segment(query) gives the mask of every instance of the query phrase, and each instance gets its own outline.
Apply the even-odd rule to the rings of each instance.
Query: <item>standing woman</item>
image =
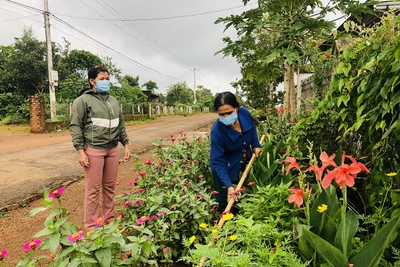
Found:
[[[216,199],[219,204],[218,212],[222,213],[225,209],[235,190],[233,184],[239,182],[239,176],[242,165],[244,166],[251,157],[253,152],[258,158],[261,152],[261,148],[253,119],[248,110],[240,106],[234,94],[230,92],[222,92],[217,95],[214,102],[214,107],[217,112],[219,117],[211,128],[211,141],[210,162],[212,171],[213,185],[215,190],[219,192]]]
[[[102,213],[101,222],[106,224],[114,222],[114,208],[115,184],[118,171],[119,157],[118,141],[124,146],[124,160],[127,161],[130,156],[128,144],[129,141],[125,129],[123,116],[118,101],[113,97],[109,95],[110,83],[109,71],[104,66],[94,66],[88,70],[88,77],[90,88],[81,91],[78,98],[74,100],[72,109],[70,130],[74,147],[77,151],[79,164],[84,167],[85,185],[86,185],[84,207],[84,228],[86,232],[94,231],[95,227],[94,222],[100,217],[99,206],[99,199],[100,189],[102,192]]]

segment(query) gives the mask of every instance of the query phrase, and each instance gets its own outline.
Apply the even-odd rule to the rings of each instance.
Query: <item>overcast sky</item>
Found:
[[[98,55],[112,57],[115,64],[121,69],[123,74],[139,75],[141,84],[151,80],[156,81],[160,89],[158,91],[164,93],[169,85],[181,81],[186,81],[191,88],[193,87],[193,68],[200,69],[196,73],[196,83],[210,89],[215,93],[228,90],[233,91],[229,83],[240,77],[240,69],[233,58],[224,58],[220,55],[213,55],[223,47],[222,38],[228,34],[234,37],[234,31],[224,33],[222,24],[214,25],[216,18],[240,13],[249,8],[254,8],[255,4],[243,8],[241,0],[112,0],[72,0],[64,1],[48,0],[50,12],[77,29],[90,36],[99,42],[130,58],[129,60],[118,54],[51,18],[51,37],[54,42],[62,43],[62,36],[70,41],[72,48],[87,50]],[[32,27],[38,39],[45,40],[43,24],[43,15],[0,0],[0,45],[9,45],[13,43],[15,37],[21,36],[24,27]],[[39,9],[43,9],[43,0],[14,0]],[[109,21],[113,19],[155,19],[176,16],[186,16],[180,18],[160,20],[146,20],[127,22]],[[158,74],[144,69],[135,64],[132,60],[136,61],[162,74]],[[208,14],[194,16],[187,16],[204,12]],[[332,15],[332,18],[340,17],[342,14]],[[208,13],[212,11],[219,11],[214,13]],[[230,9],[223,11],[217,10]]]

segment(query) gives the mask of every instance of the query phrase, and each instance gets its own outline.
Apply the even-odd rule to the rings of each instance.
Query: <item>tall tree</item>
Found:
[[[355,0],[330,0],[331,5],[324,5],[318,0],[258,0],[258,8],[246,11],[239,15],[234,15],[224,18],[219,18],[216,23],[226,23],[226,29],[234,27],[239,38],[234,41],[228,37],[223,38],[226,45],[221,51],[225,55],[234,56],[242,66],[243,79],[247,79],[251,82],[255,79],[260,86],[262,95],[265,93],[267,86],[280,80],[279,73],[285,72],[285,107],[295,107],[294,74],[295,64],[301,64],[304,53],[305,45],[310,39],[327,37],[334,25],[333,23],[324,19],[328,12],[340,10],[346,12],[355,12],[363,7]],[[246,6],[250,0],[243,0]],[[270,69],[275,71],[268,73]]]
[[[158,89],[157,83],[151,80],[148,81],[141,86],[147,88],[145,89],[152,92],[153,94],[154,90]]]
[[[168,105],[185,104],[189,104],[193,103],[193,92],[188,86],[185,81],[180,83],[177,83],[169,86],[168,90],[167,91],[166,100]]]

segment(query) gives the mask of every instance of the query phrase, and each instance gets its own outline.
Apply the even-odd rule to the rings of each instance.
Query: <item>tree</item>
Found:
[[[47,82],[46,47],[44,43],[34,38],[32,29],[24,29],[22,37],[16,38],[14,43],[11,47],[2,47],[0,59],[2,62],[2,67],[0,71],[0,83],[2,92],[10,92],[25,96],[33,95],[44,92]]]
[[[126,83],[132,87],[139,86],[139,76],[134,77],[130,75],[126,75],[122,77],[120,82],[121,84],[125,84]]]
[[[258,2],[258,8],[246,11],[239,15],[234,15],[224,18],[220,18],[215,22],[227,24],[225,29],[234,27],[239,38],[234,41],[228,37],[223,38],[226,45],[221,51],[225,56],[231,55],[236,58],[241,65],[243,78],[251,82],[255,80],[261,87],[259,87],[261,95],[265,95],[267,86],[273,81],[275,85],[281,78],[280,73],[285,73],[285,99],[284,103],[286,107],[295,107],[294,76],[295,65],[300,66],[308,58],[304,58],[306,43],[310,40],[317,38],[326,38],[335,24],[324,19],[325,15],[329,12],[340,10],[346,12],[355,12],[363,7],[357,0],[331,0],[332,6],[323,4],[318,0],[301,1],[297,0],[265,0]],[[245,6],[250,0],[242,0]],[[272,69],[271,73],[267,72]]]
[[[191,104],[193,101],[193,91],[187,86],[186,82],[180,82],[182,83],[177,83],[169,86],[167,92],[166,98],[167,102],[168,105],[185,104]]]
[[[157,82],[155,82],[151,80],[148,81],[141,86],[147,88],[145,89],[151,91],[153,93],[155,89],[158,89],[158,87],[156,83]]]
[[[57,69],[60,73],[59,77],[60,79],[67,78],[71,75],[76,74],[82,79],[87,78],[88,69],[96,65],[102,65],[101,59],[97,56],[88,51],[82,50],[78,50],[74,49],[74,50],[64,52],[63,56],[60,60]]]
[[[197,105],[198,105],[211,108],[213,107],[214,97],[210,89],[208,89],[201,85],[200,84],[197,88],[196,93]]]

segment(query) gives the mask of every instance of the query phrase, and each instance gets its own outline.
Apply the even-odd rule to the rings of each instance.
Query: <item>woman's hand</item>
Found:
[[[125,145],[124,148],[124,162],[127,162],[129,160],[130,156],[129,146],[127,145]]]
[[[89,163],[88,158],[84,150],[83,149],[81,150],[76,151],[78,152],[78,158],[79,164],[83,167],[89,167]]]
[[[262,150],[261,148],[255,148],[254,147],[253,152],[256,156],[258,159],[260,156],[260,154]]]
[[[235,200],[236,203],[238,200],[235,194],[234,195],[235,191],[234,186],[233,188],[232,186],[228,188],[227,196],[227,200],[228,204],[229,202],[232,198]]]

